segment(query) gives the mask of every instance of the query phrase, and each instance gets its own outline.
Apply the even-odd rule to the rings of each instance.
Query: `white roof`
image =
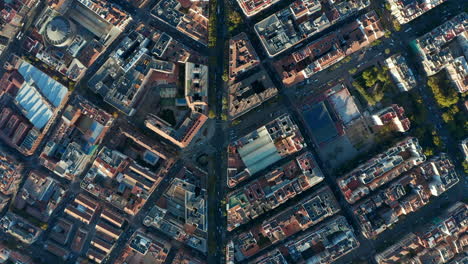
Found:
[[[250,172],[250,174],[254,174],[258,172],[272,164],[281,159],[281,157],[278,153],[277,149],[267,130],[265,125],[257,130],[258,137],[252,141],[238,149],[239,154],[241,157],[244,163]]]
[[[16,99],[21,106],[25,112],[25,115],[28,119],[36,128],[41,129],[48,123],[53,114],[53,110],[50,104],[48,104],[37,90],[33,86],[28,83],[24,83],[24,84],[19,91],[15,99]]]
[[[50,101],[56,108],[60,105],[68,91],[68,89],[64,86],[47,75],[32,65],[24,61],[23,61],[18,69],[18,70],[24,78],[25,82],[29,82],[33,80],[35,84],[39,89],[42,94],[47,97],[48,101]]]

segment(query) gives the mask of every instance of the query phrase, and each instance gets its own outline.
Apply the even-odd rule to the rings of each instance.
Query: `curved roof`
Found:
[[[71,22],[67,19],[60,16],[55,17],[47,24],[45,33],[47,41],[54,45],[59,46],[66,45],[71,39],[73,35],[73,28]]]

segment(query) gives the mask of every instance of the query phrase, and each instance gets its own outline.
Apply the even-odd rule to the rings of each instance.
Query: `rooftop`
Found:
[[[410,120],[406,116],[403,107],[394,104],[384,108],[372,114],[371,119],[374,126],[378,127],[385,126],[395,131],[403,133],[410,129]]]
[[[170,75],[174,74],[176,67],[173,62],[164,61],[153,58],[150,54],[150,48],[151,41],[141,33],[137,31],[132,31],[126,36],[107,60],[88,81],[88,85],[96,93],[102,96],[106,102],[125,114],[131,116],[135,113],[139,103],[144,95],[146,89],[151,83],[152,78],[154,74],[162,73]]]
[[[265,220],[259,225],[252,226],[248,231],[239,234],[234,237],[234,242],[237,260],[241,261],[246,258],[253,256],[270,245],[278,243],[318,223],[324,219],[337,213],[340,209],[331,191],[328,187],[323,187],[309,195],[298,203],[275,215]]]
[[[377,155],[368,161],[360,165],[355,169],[343,176],[337,179],[337,182],[346,199],[349,203],[353,203],[368,195],[371,191],[376,189],[386,183],[398,177],[403,173],[420,164],[426,159],[416,138],[406,138],[406,139],[397,143],[392,147],[388,149],[384,152]]]
[[[230,79],[235,79],[238,75],[243,73],[257,66],[260,62],[258,57],[246,34],[242,33],[231,38],[229,44],[230,51],[229,56],[229,75]]]
[[[414,0],[407,0],[403,1],[397,0],[389,0],[390,9],[391,13],[396,20],[401,24],[405,24],[413,20],[435,7],[441,4],[447,0],[432,0],[428,1]]]
[[[146,118],[145,122],[145,126],[162,137],[168,140],[172,143],[181,148],[187,147],[192,141],[206,122],[208,118],[206,115],[196,112],[190,112],[181,122],[174,127],[159,117],[154,115],[150,115]]]
[[[358,204],[353,207],[354,212],[359,222],[363,235],[367,238],[374,238],[397,222],[402,215],[407,215],[418,210],[430,202],[431,196],[439,196],[459,181],[453,166],[444,154],[443,154],[415,167],[403,175],[394,180],[384,188],[378,190],[375,194],[368,198],[364,199]]]
[[[413,46],[422,58],[422,63],[427,74],[432,75],[443,69],[454,60],[451,49],[446,46],[447,44],[455,39],[461,43],[462,46],[466,41],[466,27],[468,19],[468,13],[463,12],[429,32],[415,40]]]
[[[246,16],[250,17],[255,15],[263,10],[267,9],[268,8],[280,0],[237,0],[238,3],[241,8]]]
[[[156,238],[150,235],[142,233],[141,231],[136,231],[127,243],[125,247],[120,255],[117,259],[115,263],[119,264],[128,263],[151,263],[160,264],[164,263],[168,255],[171,248],[171,245],[167,242],[161,239]]]
[[[307,151],[294,159],[278,167],[274,168],[243,187],[227,195],[228,202],[226,206],[228,213],[228,230],[230,231],[239,226],[247,223],[263,214],[272,210],[306,190],[316,185],[322,181],[324,177],[311,152]]]
[[[206,203],[207,195],[206,190],[195,185],[186,180],[175,178],[170,185],[161,198],[157,201],[155,206],[150,210],[143,223],[147,226],[152,226],[175,239],[184,243],[191,247],[200,251],[206,253],[207,249],[206,238],[207,240],[207,212]]]
[[[287,251],[292,259],[297,262],[306,261],[309,263],[330,263],[336,260],[357,248],[360,244],[355,235],[353,229],[347,221],[345,217],[341,216],[337,216],[332,219],[324,223],[317,227],[307,231],[302,235],[285,244]]]
[[[385,63],[389,70],[390,75],[391,75],[400,91],[408,91],[415,87],[417,83],[414,75],[412,70],[408,66],[405,58],[401,54],[397,54],[385,59]]]
[[[22,242],[29,245],[35,242],[38,238],[42,231],[39,227],[37,227],[30,223],[25,219],[17,215],[10,212],[7,212],[5,216],[0,219],[0,225],[6,233],[11,235],[18,239]]]
[[[24,183],[23,186],[16,197],[14,205],[17,209],[26,211],[30,215],[43,222],[47,222],[52,213],[62,201],[65,194],[65,189],[56,181],[52,178],[36,171],[32,171]]]
[[[273,57],[293,46],[320,32],[334,24],[356,13],[370,4],[369,0],[345,1],[333,1],[322,5],[320,1],[316,0],[296,0],[287,7],[279,11],[257,23],[254,28],[269,56]]]
[[[418,263],[423,263],[435,255],[431,254],[435,252],[439,259],[434,262],[445,262],[457,255],[463,259],[464,254],[463,245],[466,245],[466,231],[468,227],[468,209],[467,205],[461,202],[457,202],[448,209],[441,213],[437,218],[437,222],[423,226],[418,228],[421,232],[410,233],[383,251],[375,255],[376,262],[380,264],[394,264],[399,263],[404,259],[410,259]],[[461,258],[455,257],[451,263],[464,263],[455,261]],[[445,260],[440,258],[448,255],[452,255]],[[453,245],[448,247],[445,245]]]
[[[81,188],[98,198],[108,202],[112,205],[128,214],[133,215],[137,214],[145,203],[152,192],[159,184],[162,179],[158,174],[148,167],[139,164],[134,160],[118,151],[103,147],[80,184]],[[122,220],[116,220],[117,225],[121,225]],[[113,218],[112,214],[105,214]],[[110,222],[115,222],[114,219]]]
[[[113,122],[113,118],[107,113],[80,96],[76,96],[74,100],[67,105],[61,119],[56,128],[51,135],[47,144],[40,155],[40,161],[44,166],[58,175],[65,178],[72,179],[83,171],[89,162],[91,157],[98,147]]]
[[[229,88],[229,114],[230,118],[235,119],[257,107],[277,94],[278,90],[274,85],[266,72],[262,70],[239,82],[232,84]]]
[[[3,153],[0,153],[0,192],[5,195],[10,195],[16,193],[23,175],[22,172],[23,166],[11,158],[7,156]]]
[[[314,74],[325,69],[338,62],[347,56],[367,46],[384,35],[384,30],[376,13],[372,11],[358,17],[358,18],[352,22],[343,26],[337,30],[327,34],[319,39],[312,42],[303,48],[275,62],[275,67],[278,73],[282,76],[283,82],[286,86],[291,86],[300,83]]]
[[[236,140],[229,145],[228,150],[228,182],[233,186],[242,180],[264,169],[285,157],[303,149],[306,145],[302,136],[298,128],[289,115],[284,114],[254,131]],[[230,178],[233,178],[232,183]]]
[[[208,9],[206,1],[192,1],[170,0],[160,1],[151,11],[151,15],[163,22],[173,27],[182,33],[204,45],[207,45],[208,39]]]

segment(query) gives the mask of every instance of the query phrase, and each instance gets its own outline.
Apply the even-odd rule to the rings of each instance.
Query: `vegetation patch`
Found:
[[[457,105],[453,105],[448,109],[442,113],[442,118],[447,128],[450,132],[451,136],[458,140],[463,140],[461,139],[465,138],[468,133],[468,119],[466,114],[462,111],[461,111]]]
[[[445,108],[449,107],[457,103],[459,99],[459,96],[456,90],[452,86],[450,82],[446,77],[445,73],[443,71],[442,73],[429,77],[427,84],[431,90],[438,105]]]
[[[357,76],[352,84],[356,89],[369,106],[373,106],[379,102],[384,98],[385,93],[392,91],[392,83],[390,78],[388,74],[388,69],[385,67],[380,68],[376,66],[372,67],[367,69]]]

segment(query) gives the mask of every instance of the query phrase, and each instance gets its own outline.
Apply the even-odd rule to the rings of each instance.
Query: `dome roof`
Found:
[[[67,19],[61,16],[57,16],[52,19],[46,26],[45,37],[48,42],[53,45],[58,46],[65,46],[69,44],[73,38],[74,34],[74,25]]]

